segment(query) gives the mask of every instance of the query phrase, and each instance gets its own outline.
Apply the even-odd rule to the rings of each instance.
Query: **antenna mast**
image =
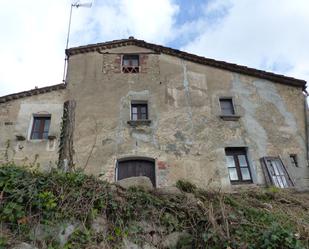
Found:
[[[69,41],[71,25],[72,13],[73,7],[77,8],[81,7],[90,8],[92,7],[92,3],[79,3],[79,1],[75,2],[76,3],[71,4],[70,11],[68,27],[67,37],[66,41],[66,45],[65,50],[67,50],[69,45]],[[63,74],[63,82],[66,83],[66,73],[68,60],[68,56],[66,54],[65,57],[64,67]]]

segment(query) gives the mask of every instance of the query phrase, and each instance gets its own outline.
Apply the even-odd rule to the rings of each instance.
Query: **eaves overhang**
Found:
[[[53,91],[61,90],[66,88],[66,84],[62,83],[58,84],[45,87],[32,89],[30,90],[16,93],[3,96],[0,97],[0,104],[3,103],[13,100],[40,94],[47,93]]]

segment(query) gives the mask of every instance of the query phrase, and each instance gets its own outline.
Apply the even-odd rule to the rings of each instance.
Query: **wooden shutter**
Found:
[[[287,170],[282,161],[279,157],[264,157],[260,159],[262,166],[263,172],[265,177],[266,185],[271,186],[269,185],[274,185],[281,188],[285,188],[294,186],[294,184],[291,179],[289,175]]]
[[[144,176],[149,177],[154,187],[155,185],[155,164],[153,161],[138,159],[136,160],[127,160],[118,162],[118,165],[117,180],[125,179],[126,178],[140,176]]]
[[[230,98],[221,98],[220,101],[220,103],[222,115],[234,115],[235,113],[235,112],[232,99]]]

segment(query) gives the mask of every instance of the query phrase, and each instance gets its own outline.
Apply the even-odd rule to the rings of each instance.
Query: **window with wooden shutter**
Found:
[[[294,185],[287,171],[287,170],[282,161],[279,157],[264,157],[260,159],[262,160],[261,161],[266,182],[267,185],[274,185],[277,187],[282,188],[286,188],[294,186]]]
[[[154,186],[156,186],[155,169],[155,164],[154,160],[140,159],[126,159],[128,160],[124,160],[118,161],[117,165],[116,178],[118,180],[120,180],[131,177],[145,176],[149,178]]]
[[[220,102],[221,112],[222,115],[235,115],[235,111],[232,98],[220,98]]]

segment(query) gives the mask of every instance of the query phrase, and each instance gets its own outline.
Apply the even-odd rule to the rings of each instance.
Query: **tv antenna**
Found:
[[[83,7],[86,8],[91,8],[92,6],[92,2],[82,3],[81,4],[78,0],[77,2],[71,4],[70,11],[68,27],[67,37],[66,41],[66,45],[65,50],[67,50],[69,45],[70,32],[71,26],[72,15],[72,11],[74,7],[77,8]],[[63,82],[65,82],[66,74],[67,65],[68,61],[68,57],[69,56],[65,55],[65,59],[63,75]]]

